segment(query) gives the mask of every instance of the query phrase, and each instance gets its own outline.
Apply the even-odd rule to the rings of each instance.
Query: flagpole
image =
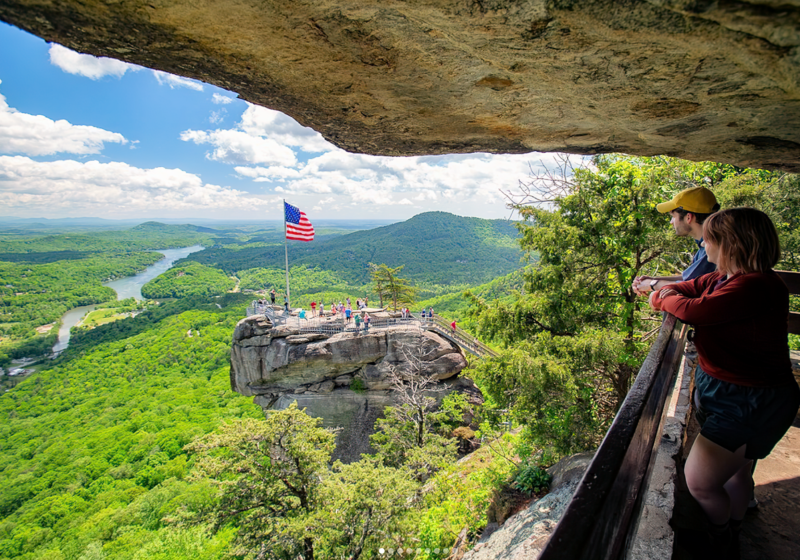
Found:
[[[286,284],[286,288],[287,306],[291,305],[290,304],[290,295],[289,278],[288,255],[288,245],[286,219],[286,203],[285,199],[283,200],[284,206],[284,230],[285,252],[285,264]]]

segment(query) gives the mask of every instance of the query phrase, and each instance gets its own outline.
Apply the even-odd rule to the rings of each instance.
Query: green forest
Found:
[[[192,296],[207,296],[224,294],[235,287],[236,281],[218,270],[195,262],[186,262],[171,269],[142,286],[142,295],[148,299],[171,298],[178,298]]]
[[[374,558],[379,548],[412,548],[417,559],[444,559],[464,529],[469,547],[475,545],[501,495],[532,500],[547,491],[546,468],[565,455],[597,446],[648,351],[661,320],[630,288],[635,275],[679,272],[689,260],[695,244],[674,235],[667,218],[653,208],[690,184],[708,185],[724,207],[747,205],[764,209],[777,225],[783,247],[782,270],[800,270],[800,176],[661,157],[599,156],[557,184],[533,178],[510,200],[517,222],[462,218],[439,212],[422,214],[405,222],[359,231],[332,228],[315,243],[290,243],[292,306],[367,296],[377,302],[375,271],[392,270],[414,310],[430,306],[498,351],[497,358],[471,359],[465,375],[475,380],[486,401],[480,407],[453,393],[440,403],[422,398],[387,408],[369,440],[375,452],[349,464],[331,461],[335,434],[294,406],[265,415],[253,400],[230,391],[231,335],[249,303],[273,287],[281,294],[285,286],[282,239],[273,226],[223,230],[151,223],[108,232],[0,234],[0,368],[23,356],[41,358],[32,374],[0,395],[0,559],[67,560]],[[155,249],[196,245],[206,246],[141,288],[145,301],[121,300],[101,282],[136,272],[160,259]],[[89,303],[101,305],[74,331],[68,348],[54,360],[42,358],[55,341],[55,327],[66,310]],[[464,427],[464,414],[475,419]]]
[[[0,354],[0,366],[8,365],[9,359],[46,354],[54,344],[61,316],[67,311],[76,307],[116,300],[115,292],[101,283],[132,275],[161,260],[164,256],[154,250],[212,243],[208,233],[197,233],[197,226],[170,226],[149,222],[126,230],[118,231],[14,236],[7,233],[0,234]]]
[[[443,212],[430,212],[415,216],[407,221],[378,228],[317,240],[313,243],[290,242],[288,249],[291,265],[324,270],[352,285],[367,284],[370,280],[368,262],[384,263],[390,266],[404,265],[404,275],[412,281],[440,284],[468,283],[479,284],[519,269],[522,254],[517,241],[518,233],[513,223],[505,220],[487,220],[476,218],[466,218]],[[220,269],[231,275],[253,268],[284,269],[284,248],[282,244],[274,246],[243,246],[231,247],[219,245],[191,255],[187,259]]]

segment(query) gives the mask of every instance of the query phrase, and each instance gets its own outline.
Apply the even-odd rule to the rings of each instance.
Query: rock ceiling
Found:
[[[211,83],[237,93],[247,101],[282,111],[346,150],[372,154],[401,155],[475,152],[520,153],[538,150],[587,154],[613,152],[646,155],[662,154],[800,172],[800,0],[703,1],[677,0],[518,1],[506,0],[4,0],[0,5],[0,19],[76,51],[110,57]]]

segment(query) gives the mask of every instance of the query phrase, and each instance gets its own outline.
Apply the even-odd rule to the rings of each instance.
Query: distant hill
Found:
[[[390,266],[405,265],[402,275],[411,280],[446,284],[459,283],[480,284],[520,268],[521,253],[517,239],[519,234],[511,221],[461,217],[444,212],[428,212],[416,216],[404,222],[306,243],[289,241],[289,258],[291,266],[303,265],[334,271],[341,277],[353,282],[368,282],[368,262],[384,263]],[[235,250],[219,247],[213,247],[191,255],[188,259],[221,269],[228,274],[257,267],[284,267],[284,250],[282,246],[249,248]]]
[[[191,224],[166,224],[154,221],[149,221],[147,222],[141,223],[129,229],[130,232],[162,232],[177,233],[205,231],[215,232],[213,230],[209,230],[209,228],[201,227]]]

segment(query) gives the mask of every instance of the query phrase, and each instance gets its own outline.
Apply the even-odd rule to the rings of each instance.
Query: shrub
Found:
[[[547,472],[544,468],[536,464],[524,463],[521,467],[514,479],[513,486],[519,490],[527,494],[533,494],[542,492],[548,489],[552,477]]]
[[[350,389],[357,393],[361,393],[365,392],[367,388],[364,380],[358,377],[354,377],[350,384]]]

